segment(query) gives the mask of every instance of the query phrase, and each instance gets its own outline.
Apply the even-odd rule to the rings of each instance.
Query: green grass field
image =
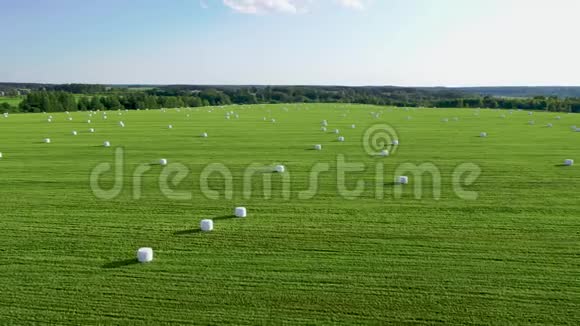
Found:
[[[0,120],[1,229],[0,244],[0,324],[109,324],[122,325],[203,324],[328,324],[332,323],[395,324],[565,324],[580,325],[580,167],[562,167],[564,159],[580,159],[580,135],[569,128],[580,123],[580,115],[535,113],[482,110],[477,117],[474,110],[410,109],[331,104],[303,105],[240,106],[154,111],[109,112],[107,121],[97,112],[87,124],[88,113],[72,112],[73,121],[67,121],[65,113],[55,113],[52,124],[46,121],[48,114],[14,114]],[[116,147],[124,148],[121,195],[107,201],[95,197],[89,183],[92,168],[103,162],[113,163]],[[421,200],[412,194],[417,180],[411,173],[409,186],[393,185],[396,168],[405,163],[432,163],[441,173],[441,196],[437,201],[426,173]],[[364,130],[380,122],[396,128],[401,143],[395,155],[384,158],[368,155],[362,147]],[[251,183],[256,190],[251,198],[243,198],[243,170],[252,163],[267,165],[285,164],[288,178],[271,174],[273,191],[269,200],[261,195],[262,175],[257,174]],[[224,199],[225,184],[217,173],[209,176],[209,187],[222,193],[219,199],[210,199],[201,191],[200,174],[210,163],[221,163],[233,174],[233,199]],[[454,190],[452,180],[457,165],[469,162],[481,167],[481,176],[464,190],[478,192],[477,200],[461,200]],[[168,198],[158,184],[165,168],[150,164],[162,158],[184,165],[189,171],[181,183],[168,183],[185,198]],[[346,174],[347,188],[353,190],[358,179],[364,181],[365,190],[354,198],[345,198],[337,188],[337,156],[365,165],[366,170]],[[315,197],[306,200],[298,195],[310,186],[310,170],[315,163],[329,164],[331,171],[321,173]],[[153,247],[156,259],[150,264],[134,263],[137,248]],[[214,218],[214,232],[197,232],[201,218]],[[235,206],[246,206],[248,218],[230,218]],[[134,183],[134,172],[139,167],[146,169],[138,187]],[[114,183],[113,172],[104,175],[100,184],[105,187]],[[376,178],[376,167],[384,164],[384,182]],[[240,117],[225,120],[225,111],[235,111]],[[320,131],[321,120],[329,120],[328,132]],[[347,141],[336,142],[335,127]],[[323,151],[310,150],[314,144],[323,144]],[[283,182],[290,184],[290,193],[283,193]],[[105,140],[111,141],[111,149],[101,146]],[[369,112],[383,112],[378,120]],[[404,194],[398,199],[395,192],[402,188]],[[198,137],[206,130],[209,138]],[[53,143],[41,143],[47,136]],[[375,198],[382,190],[384,199]]]

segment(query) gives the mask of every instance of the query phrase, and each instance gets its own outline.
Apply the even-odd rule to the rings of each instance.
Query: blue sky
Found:
[[[580,47],[578,42],[580,1],[572,0],[248,0],[0,0],[0,81],[69,83],[234,84],[396,85],[409,86],[543,85],[580,85]]]

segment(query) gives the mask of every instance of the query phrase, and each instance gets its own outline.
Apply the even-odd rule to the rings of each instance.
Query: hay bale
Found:
[[[440,120],[443,122],[449,122],[449,119],[448,118],[444,118]]]
[[[94,128],[90,128],[89,131],[90,133],[94,133],[95,131],[95,129]]]
[[[275,123],[276,121],[273,117],[271,120],[272,123]]]
[[[103,146],[106,147],[110,147],[111,145],[109,141],[104,141]]]
[[[6,112],[4,113],[3,114],[4,118],[8,118],[9,116],[10,115]]]
[[[314,145],[314,150],[318,150],[318,151],[322,150],[322,146],[321,144],[318,144]]]
[[[90,119],[86,121],[88,122],[86,123],[91,124],[92,121]]]
[[[356,127],[355,123],[354,125],[353,123],[351,126],[351,129],[355,129]]]
[[[167,159],[163,158],[159,160],[159,165],[167,165]]]
[[[398,176],[395,181],[396,183],[401,184],[408,184],[409,180],[410,179],[406,176]]]
[[[68,121],[72,121],[74,119],[72,117],[68,117],[67,119]]]
[[[125,125],[123,121],[119,121],[119,126],[123,128],[124,126],[125,128]]]
[[[388,157],[390,154],[388,150],[382,150],[379,155],[383,157]]]
[[[553,126],[553,124],[552,123],[548,123],[546,126],[549,128],[552,128]]]
[[[148,263],[152,261],[153,259],[153,252],[152,248],[146,247],[142,247],[144,248],[139,248],[137,251],[137,260],[141,263]]]
[[[76,136],[78,134],[76,130],[75,132],[73,129],[72,134],[74,136]]]
[[[273,171],[277,173],[284,173],[285,171],[285,166],[283,165],[277,165],[275,166]]]
[[[213,230],[213,220],[209,219],[205,219],[200,221],[200,227],[201,231],[205,232],[209,232]]]
[[[393,140],[391,144],[397,146],[399,145],[399,140]]]
[[[3,157],[3,153],[1,151],[0,153],[0,159],[4,158]]]
[[[328,124],[327,120],[323,120],[321,124],[323,124],[321,125],[325,127],[328,126]]]
[[[487,133],[485,132],[481,132],[480,135],[480,137],[484,138],[487,137]]]
[[[335,134],[339,134],[341,132],[337,129],[335,129],[334,132]]]
[[[561,116],[556,116],[556,120],[561,120]]]
[[[344,136],[339,136],[337,140],[340,142],[344,142],[345,140]]]
[[[572,159],[567,159],[564,161],[564,165],[569,166],[575,165],[574,164],[574,160]]]
[[[50,118],[46,120],[48,121],[46,122],[51,123],[52,121],[52,119]]]
[[[321,131],[326,132],[327,130],[327,128],[325,127],[321,127]]]
[[[234,214],[236,217],[243,218],[247,216],[247,211],[245,207],[236,207],[234,211]]]
[[[208,136],[209,135],[205,132],[201,134],[202,139],[203,138],[207,138]]]
[[[168,129],[173,129],[173,127],[170,123],[170,125],[168,125]]]
[[[48,143],[46,144],[51,143],[51,139],[50,138],[45,138],[44,141],[43,139],[44,143]]]
[[[535,123],[535,121],[531,120],[527,123],[530,125],[534,125]]]

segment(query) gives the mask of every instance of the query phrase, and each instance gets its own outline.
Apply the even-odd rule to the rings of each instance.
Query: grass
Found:
[[[18,96],[19,97],[12,97],[0,96],[0,104],[3,103],[7,103],[12,106],[16,106],[15,107],[19,105],[23,98]]]
[[[559,166],[565,158],[579,158],[580,133],[571,132],[570,125],[580,125],[580,116],[537,113],[532,117],[523,112],[484,110],[476,117],[473,110],[397,109],[356,105],[271,105],[202,109],[108,113],[108,121],[94,115],[92,125],[86,123],[87,113],[72,113],[74,121],[66,121],[64,113],[56,113],[50,125],[43,114],[14,114],[0,120],[0,172],[2,209],[0,247],[0,324],[31,324],[35,323],[149,325],[176,323],[191,324],[327,324],[331,323],[398,324],[580,324],[580,294],[580,168]],[[441,199],[434,200],[427,179],[422,199],[413,198],[414,177],[401,198],[396,199],[391,181],[400,163],[433,163],[441,171]],[[281,176],[273,176],[274,192],[269,200],[256,193],[249,200],[242,197],[243,171],[250,163],[286,165],[291,179],[290,201],[281,194]],[[99,163],[112,161],[116,146],[125,148],[122,194],[111,200],[96,199],[89,186],[89,171]],[[133,173],[136,167],[164,158],[189,168],[186,179],[173,188],[191,194],[191,199],[171,200],[162,194],[158,183],[163,168],[152,164],[143,177],[141,199],[133,199]],[[365,129],[378,122],[391,124],[398,131],[401,145],[395,156],[381,159],[367,155],[360,144]],[[200,190],[200,175],[206,164],[218,162],[228,167],[234,177],[234,199],[207,199]],[[344,199],[337,191],[336,163],[338,154],[344,154],[347,161],[364,163],[367,171],[347,173],[347,188],[354,189],[356,180],[365,180],[366,190],[354,200]],[[452,189],[452,175],[457,164],[472,162],[481,167],[481,177],[466,190],[479,192],[477,200],[460,200]],[[330,162],[330,172],[321,173],[318,193],[311,199],[298,199],[298,193],[308,188],[311,165]],[[137,264],[134,260],[136,249],[143,246],[154,247],[156,260],[150,264]],[[199,220],[214,217],[214,233],[199,233]],[[231,219],[235,205],[248,207],[247,219]],[[384,162],[385,183],[376,182],[375,165]],[[209,186],[223,192],[224,185],[214,173]],[[238,112],[239,119],[224,120],[225,110]],[[332,129],[338,128],[347,141],[338,143]],[[114,183],[111,172],[102,178],[103,187]],[[329,133],[319,131],[322,119],[329,120]],[[375,199],[375,188],[383,189],[385,199]],[[385,111],[379,120],[372,117],[370,111]],[[112,148],[100,147],[104,140],[111,140]],[[257,176],[251,184],[258,189],[262,183]],[[276,123],[262,121],[263,116],[276,118]],[[308,150],[320,142],[323,151]],[[52,138],[52,144],[41,144],[44,137]],[[210,136],[205,139],[198,136],[206,130]],[[93,134],[86,132],[91,125],[97,131]],[[125,129],[118,126],[119,119],[126,123]],[[478,137],[483,130],[489,137]]]

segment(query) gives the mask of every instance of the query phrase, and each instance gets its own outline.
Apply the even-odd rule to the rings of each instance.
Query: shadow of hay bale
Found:
[[[102,268],[109,269],[118,268],[133,265],[140,263],[136,260],[138,259],[133,258],[133,259],[120,260],[118,261],[110,262],[106,264],[103,265]]]

